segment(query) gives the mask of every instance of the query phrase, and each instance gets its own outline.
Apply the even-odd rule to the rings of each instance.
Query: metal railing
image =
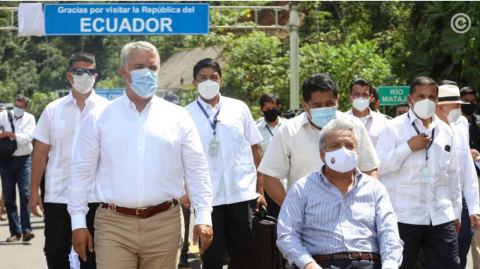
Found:
[[[18,7],[0,7],[0,11],[5,10],[11,11],[10,12],[10,25],[8,26],[4,26],[0,27],[0,30],[18,30],[18,26],[15,26],[15,13],[17,13],[17,18],[18,16]]]
[[[210,19],[210,29],[251,29],[266,30],[270,29],[277,30],[287,30],[290,28],[285,25],[279,25],[278,20],[279,16],[279,12],[288,12],[290,6],[286,5],[284,6],[210,6],[210,10],[212,13]],[[223,10],[234,10],[234,21],[233,25],[216,25],[216,15]],[[275,24],[271,25],[259,25],[258,20],[258,12],[263,10],[273,10],[275,13]],[[254,25],[238,25],[238,15],[241,10],[245,10],[249,9],[254,11]]]

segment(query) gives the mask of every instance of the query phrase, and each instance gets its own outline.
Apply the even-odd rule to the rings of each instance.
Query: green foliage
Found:
[[[35,92],[31,98],[29,108],[29,112],[34,115],[37,120],[38,120],[46,106],[51,102],[58,98],[57,94],[54,92],[45,93],[39,92]]]

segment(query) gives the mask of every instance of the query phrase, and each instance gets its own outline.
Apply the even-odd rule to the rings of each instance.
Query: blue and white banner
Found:
[[[105,98],[109,100],[113,100],[123,95],[124,89],[94,89],[96,94]]]
[[[193,3],[194,4],[146,3],[137,3],[133,4],[128,3],[124,4],[45,4],[45,31],[46,35],[139,35],[194,34],[208,34],[209,30],[209,4]]]

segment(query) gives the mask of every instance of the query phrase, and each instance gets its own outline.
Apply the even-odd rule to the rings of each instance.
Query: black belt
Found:
[[[29,153],[28,155],[16,156],[11,156],[15,159],[24,158],[25,157],[29,157],[30,155]]]

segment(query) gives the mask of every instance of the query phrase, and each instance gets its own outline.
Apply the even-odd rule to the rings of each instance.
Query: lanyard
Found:
[[[274,135],[268,126],[268,123],[264,123],[267,125],[265,125],[267,129],[273,138]],[[274,130],[278,128],[281,124],[282,123],[278,123],[278,124],[275,128]]]
[[[214,119],[212,123],[212,121],[209,117],[207,113],[203,107],[197,99],[197,103],[200,108],[209,122],[213,130],[213,134],[215,137],[216,133],[216,127],[218,122],[217,118],[220,111],[220,107],[217,112],[214,116]]]
[[[430,143],[427,145],[426,150],[426,160],[428,160],[428,151],[431,146],[433,143],[435,136],[435,129],[432,130],[432,135]],[[412,122],[412,125],[419,136],[420,132],[417,127],[415,123],[416,122]],[[407,115],[410,120],[410,118],[409,113],[408,115]]]

